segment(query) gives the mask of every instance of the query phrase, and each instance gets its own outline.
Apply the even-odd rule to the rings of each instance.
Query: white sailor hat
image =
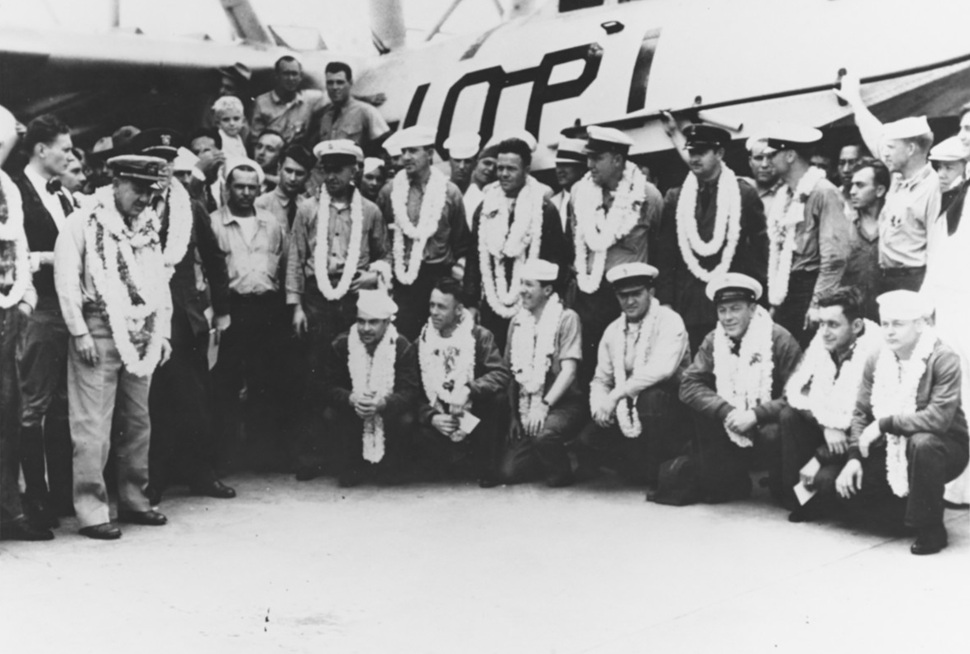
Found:
[[[334,157],[352,158],[358,162],[362,162],[364,158],[362,149],[353,141],[348,139],[336,139],[322,141],[313,147],[313,154],[319,161],[325,158]]]
[[[745,143],[746,150],[753,154],[757,150],[762,150],[767,147],[767,138],[762,136],[752,136],[747,139]]]
[[[546,282],[552,282],[557,280],[559,275],[559,266],[546,260],[538,259],[533,259],[525,262],[520,269],[520,278],[524,280],[530,280]]]
[[[237,168],[241,167],[250,168],[256,172],[259,185],[262,186],[265,176],[261,166],[257,163],[249,158],[237,157],[227,158],[224,168],[224,178],[228,180],[232,172]]]
[[[363,162],[363,174],[369,174],[384,167],[385,163],[383,159],[372,157],[366,157]]]
[[[401,149],[428,147],[435,145],[436,133],[435,128],[419,125],[415,125],[401,130],[395,134],[395,145]]]
[[[478,154],[481,142],[481,138],[479,134],[472,132],[459,132],[451,135],[445,140],[443,146],[448,152],[449,159],[469,159],[473,158]]]
[[[582,139],[564,138],[559,141],[556,154],[555,163],[577,163],[586,164],[586,156],[584,152],[586,141]]]
[[[175,158],[172,163],[174,172],[190,172],[195,166],[199,159],[197,156],[188,149],[184,147],[179,147]]]
[[[617,265],[610,269],[606,273],[606,278],[608,282],[615,286],[626,286],[635,284],[640,285],[652,286],[654,280],[659,274],[659,270],[654,266],[641,262],[632,262]]]
[[[538,141],[532,133],[524,129],[519,129],[496,133],[487,143],[486,148],[493,148],[504,141],[513,139],[523,141],[528,147],[530,151],[534,153],[538,146]]]
[[[932,135],[932,131],[925,116],[909,117],[883,125],[882,136],[884,140],[893,140],[914,138],[926,135]]]
[[[375,319],[390,319],[394,317],[398,310],[398,306],[384,290],[362,290],[358,292],[357,309],[358,317],[363,317]]]
[[[930,150],[929,157],[930,161],[945,162],[951,162],[964,161],[970,157],[970,153],[959,137],[953,136],[943,141],[936,145]]]
[[[822,139],[822,132],[815,128],[800,124],[777,122],[763,127],[755,139],[766,141],[767,145],[766,151],[771,152],[783,150],[798,149],[816,143]]]
[[[626,155],[634,143],[626,134],[619,130],[614,128],[592,125],[587,128],[587,140],[583,150],[587,154],[595,154],[605,152],[614,152]]]
[[[729,272],[717,276],[710,280],[706,287],[706,296],[715,303],[738,300],[754,302],[760,299],[763,293],[763,288],[760,282],[746,275],[739,273]]]
[[[916,320],[931,316],[934,310],[933,304],[925,295],[913,291],[900,289],[883,293],[876,298],[879,308],[879,315],[881,320]]]
[[[401,156],[401,148],[398,142],[398,136],[399,132],[395,132],[383,141],[382,146],[388,156],[392,157],[392,158]]]

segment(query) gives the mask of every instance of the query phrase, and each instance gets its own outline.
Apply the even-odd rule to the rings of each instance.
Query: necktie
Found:
[[[57,178],[53,178],[48,181],[46,185],[46,189],[49,194],[54,195],[58,193],[62,187],[61,181]]]
[[[295,218],[298,206],[297,197],[292,197],[294,198],[290,198],[289,204],[287,208],[287,219],[289,227],[292,228]]]
[[[65,217],[71,214],[74,209],[74,205],[66,196],[62,191],[56,194],[58,198],[62,208]]]

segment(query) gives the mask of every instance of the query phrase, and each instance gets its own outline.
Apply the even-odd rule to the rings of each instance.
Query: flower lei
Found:
[[[191,237],[194,221],[190,195],[183,185],[174,177],[170,180],[166,200],[168,216],[168,232],[163,254],[167,278],[170,279],[174,273],[175,266],[179,264],[185,256]]]
[[[794,191],[790,202],[786,203],[776,198],[767,217],[767,229],[769,240],[768,285],[768,298],[771,305],[777,307],[784,303],[788,291],[797,225],[804,221],[804,207],[809,195],[817,184],[825,178],[825,173],[819,168],[812,166],[804,174]]]
[[[521,265],[525,260],[538,258],[541,245],[543,217],[543,192],[539,184],[527,175],[525,186],[520,191],[515,201],[514,220],[510,214],[510,202],[497,182],[488,185],[485,190],[480,219],[478,239],[479,259],[485,297],[496,314],[507,319],[515,315],[518,308],[518,290],[521,279]],[[507,280],[504,259],[514,259],[512,279]]]
[[[696,175],[689,174],[685,180],[679,196],[676,212],[676,224],[679,250],[688,270],[701,281],[708,282],[716,275],[723,274],[729,270],[735,255],[741,232],[741,195],[735,173],[726,165],[722,165],[720,177],[717,182],[716,212],[713,233],[710,241],[704,241],[699,234],[696,216],[698,181]],[[720,261],[713,270],[707,270],[698,262],[698,257],[712,257],[723,250]]]
[[[615,191],[612,204],[608,212],[605,210],[602,187],[595,183],[588,172],[571,190],[574,210],[576,217],[575,242],[575,265],[579,290],[590,295],[599,288],[605,268],[606,252],[608,248],[631,232],[639,220],[641,207],[645,200],[647,179],[632,162],[627,162],[621,179]]]
[[[379,400],[385,398],[393,392],[395,381],[396,346],[398,337],[395,327],[391,324],[371,355],[361,340],[357,329],[351,329],[348,335],[348,364],[352,385],[352,389],[355,394],[373,393]],[[377,464],[382,460],[385,452],[384,425],[383,418],[379,413],[363,421],[363,459]]]
[[[886,346],[881,350],[875,365],[871,398],[872,416],[877,420],[896,415],[916,413],[917,409],[917,395],[919,383],[926,371],[927,362],[933,351],[938,339],[933,329],[923,332],[909,359],[905,361],[899,361],[894,352]],[[897,497],[906,497],[909,492],[907,449],[907,439],[901,435],[886,433],[886,457],[887,481]]]
[[[426,242],[437,230],[445,206],[448,180],[441,171],[432,166],[423,198],[417,224],[412,223],[407,212],[407,204],[410,182],[405,171],[399,171],[392,182],[391,199],[395,230],[393,247],[395,276],[401,284],[410,285],[417,279],[423,256]],[[409,256],[406,256],[405,238],[412,241]]]
[[[8,309],[18,304],[23,298],[31,279],[28,247],[23,228],[23,208],[19,202],[8,202],[7,198],[17,196],[17,188],[6,174],[0,171],[0,257],[8,256],[9,251],[14,257],[10,268],[13,274],[13,283],[7,292],[0,291],[0,309]]]
[[[806,351],[802,362],[787,383],[786,392],[788,403],[794,408],[811,412],[822,427],[846,431],[850,427],[855,407],[857,394],[862,378],[865,365],[870,356],[881,347],[882,343],[879,327],[873,322],[866,320],[863,335],[857,339],[850,357],[837,369],[831,355],[824,345],[821,333],[816,334]]]
[[[771,400],[773,364],[772,349],[772,321],[766,310],[758,306],[743,338],[737,355],[732,352],[732,343],[720,323],[716,327],[714,341],[714,367],[717,393],[736,409],[749,410]],[[749,437],[727,430],[730,440],[741,447],[750,447],[754,444]]]
[[[316,240],[314,252],[315,274],[319,290],[326,299],[332,301],[342,299],[349,290],[357,270],[360,257],[364,223],[363,206],[360,193],[352,188],[350,207],[351,231],[349,239],[347,257],[338,283],[336,287],[331,284],[328,272],[329,268],[328,264],[330,248],[330,232],[329,228],[331,215],[330,206],[332,201],[325,185],[321,185],[319,198],[316,228]]]
[[[151,375],[160,360],[162,341],[158,324],[159,312],[169,292],[166,271],[159,238],[160,220],[156,212],[148,208],[147,218],[137,232],[128,228],[115,205],[112,186],[98,188],[83,209],[88,216],[85,228],[85,267],[91,275],[95,289],[102,300],[115,345],[126,368],[133,375],[144,377]]]
[[[627,383],[628,377],[626,369],[628,339],[625,333],[630,326],[625,315],[621,317],[613,324],[617,327],[612,333],[613,339],[609,349],[612,354],[615,388],[621,388]],[[636,327],[637,331],[634,343],[634,368],[645,363],[649,355],[659,321],[659,306],[654,305]],[[633,400],[624,396],[618,403],[616,409],[617,423],[626,438],[636,438],[642,435],[643,428]]]
[[[520,308],[515,318],[515,327],[510,345],[510,363],[515,380],[519,386],[519,414],[522,422],[526,422],[534,404],[540,403],[545,388],[546,376],[550,366],[556,343],[556,336],[564,309],[557,293],[553,294],[546,305],[538,322],[530,311]]]
[[[438,401],[448,405],[463,405],[467,400],[467,386],[474,378],[475,356],[475,341],[473,333],[474,318],[466,308],[460,316],[454,332],[448,337],[443,337],[433,325],[430,319],[423,328],[419,341],[419,361],[423,388],[431,406],[435,406]]]

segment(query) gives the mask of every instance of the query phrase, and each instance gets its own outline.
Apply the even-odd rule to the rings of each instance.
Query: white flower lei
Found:
[[[316,226],[316,239],[314,253],[315,275],[319,289],[326,300],[338,300],[344,297],[350,288],[357,270],[360,257],[364,223],[363,206],[360,193],[355,189],[351,189],[350,215],[351,225],[347,256],[342,274],[336,288],[330,282],[328,261],[330,249],[329,227],[331,214],[330,210],[331,198],[325,185],[321,185],[318,206]]]
[[[588,173],[574,185],[571,191],[576,222],[575,237],[575,266],[577,273],[577,284],[582,292],[592,294],[600,287],[604,270],[607,249],[631,232],[639,220],[641,207],[645,200],[647,184],[646,178],[632,162],[627,162],[621,179],[616,189],[610,209],[606,213],[603,198],[603,188],[594,182]],[[592,253],[592,266],[588,260]]]
[[[519,412],[522,422],[526,421],[532,409],[532,405],[542,399],[546,378],[554,352],[557,332],[564,310],[563,306],[557,294],[553,294],[549,299],[538,322],[530,311],[521,308],[515,316],[515,327],[510,345],[510,363],[515,380],[519,386]]]
[[[410,183],[405,170],[398,172],[393,181],[391,192],[391,203],[394,216],[394,273],[399,282],[410,286],[417,278],[420,269],[426,242],[437,230],[446,201],[448,180],[441,171],[432,166],[423,197],[417,224],[412,223],[407,212],[407,203]],[[409,258],[405,253],[405,238],[410,239],[412,243]]]
[[[474,318],[466,308],[462,313],[454,331],[449,337],[443,337],[433,325],[430,319],[423,329],[419,341],[419,361],[423,388],[431,406],[435,406],[438,401],[450,405],[464,404],[467,399],[467,386],[474,378],[475,356],[475,341],[473,333]]]
[[[160,360],[162,340],[158,323],[159,312],[169,291],[164,259],[161,251],[159,234],[160,222],[158,215],[150,207],[142,227],[133,233],[126,225],[115,205],[113,187],[107,186],[98,189],[82,209],[89,214],[85,227],[85,266],[91,275],[96,290],[103,301],[115,345],[126,368],[133,375],[144,377],[151,375]],[[142,300],[137,305],[133,300],[133,294]],[[139,340],[144,343],[139,354]]]
[[[537,258],[540,252],[543,220],[543,188],[528,175],[525,185],[520,191],[515,201],[514,219],[510,218],[509,201],[498,182],[486,186],[481,210],[478,237],[479,258],[483,287],[487,301],[497,315],[507,319],[515,315],[518,307],[521,264],[527,260]],[[507,280],[503,263],[505,259],[515,259],[511,280]]]
[[[626,358],[628,340],[625,334],[629,326],[626,316],[622,316],[613,324],[618,327],[612,332],[613,340],[610,344],[610,350],[612,354],[615,388],[621,388],[627,383]],[[634,368],[645,363],[649,355],[659,321],[659,305],[654,304],[637,326],[637,334],[634,347]],[[626,438],[636,438],[641,436],[643,428],[636,409],[634,400],[624,396],[618,403],[616,409],[617,423]]]
[[[726,165],[722,165],[720,177],[717,181],[716,213],[713,233],[710,241],[705,241],[699,236],[696,215],[698,184],[697,176],[689,173],[681,189],[676,210],[676,224],[679,250],[688,270],[701,281],[708,282],[716,275],[723,274],[729,270],[735,255],[741,232],[741,195],[735,173]],[[699,264],[698,257],[711,257],[723,250],[720,261],[714,269],[709,271]]]
[[[926,371],[927,361],[932,354],[938,339],[934,330],[927,329],[921,336],[909,359],[905,361],[899,361],[894,352],[887,347],[883,348],[877,358],[874,372],[872,392],[870,397],[872,413],[876,420],[897,415],[909,414],[917,412],[917,395],[919,383]],[[909,493],[907,449],[907,438],[901,435],[886,433],[886,458],[887,480],[895,495],[905,498]]]
[[[352,389],[355,394],[374,393],[378,400],[384,399],[394,391],[395,379],[396,346],[398,334],[392,323],[388,327],[382,340],[376,347],[372,356],[360,339],[357,329],[351,329],[348,336],[348,364],[352,385]],[[383,417],[378,413],[363,421],[363,459],[377,464],[382,460],[385,452],[384,426]]]
[[[0,171],[0,200],[5,206],[7,217],[6,222],[0,222],[0,242],[12,242],[15,260],[13,269],[14,281],[11,287],[6,293],[0,292],[0,309],[7,309],[16,305],[22,300],[31,279],[31,274],[27,241],[23,228],[23,206],[17,202],[10,202],[9,198],[18,196],[19,192],[14,184],[6,174]]]
[[[805,173],[794,190],[791,202],[787,204],[776,198],[767,217],[767,229],[769,240],[768,286],[768,298],[771,305],[777,307],[784,303],[788,292],[797,225],[804,220],[804,207],[809,195],[817,184],[825,178],[825,173],[819,168],[812,166]]]
[[[169,219],[167,238],[163,253],[164,262],[166,267],[166,274],[169,280],[174,273],[175,266],[179,264],[185,256],[191,237],[194,221],[190,195],[183,185],[174,176],[170,181],[166,198]]]
[[[863,335],[856,340],[852,353],[839,370],[823,343],[821,331],[815,336],[807,349],[800,365],[787,383],[786,392],[788,403],[794,408],[811,412],[819,424],[828,429],[849,430],[856,403],[856,398],[866,362],[870,356],[881,347],[883,341],[878,325],[866,319]],[[806,385],[810,389],[805,392]]]
[[[742,338],[737,356],[732,353],[732,343],[720,323],[716,327],[714,341],[714,369],[717,393],[736,409],[746,411],[771,400],[773,364],[772,347],[772,332],[773,322],[765,309],[758,306],[746,332]],[[727,430],[728,437],[740,447],[750,447],[754,444],[749,437]]]

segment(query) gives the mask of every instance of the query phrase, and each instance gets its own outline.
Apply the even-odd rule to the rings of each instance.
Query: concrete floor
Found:
[[[800,652],[966,652],[970,590],[970,527],[967,511],[947,511],[951,546],[938,556],[910,556],[910,540],[851,531],[833,524],[788,524],[784,513],[762,497],[734,505],[675,508],[646,503],[642,493],[608,480],[560,491],[528,486],[482,490],[472,486],[414,486],[341,490],[328,478],[300,484],[280,474],[232,478],[240,496],[230,502],[171,494],[161,506],[171,523],[161,528],[128,526],[119,542],[96,542],[78,536],[72,520],[59,529],[54,543],[0,543],[0,651],[7,653],[167,652],[202,653],[456,653]]]

